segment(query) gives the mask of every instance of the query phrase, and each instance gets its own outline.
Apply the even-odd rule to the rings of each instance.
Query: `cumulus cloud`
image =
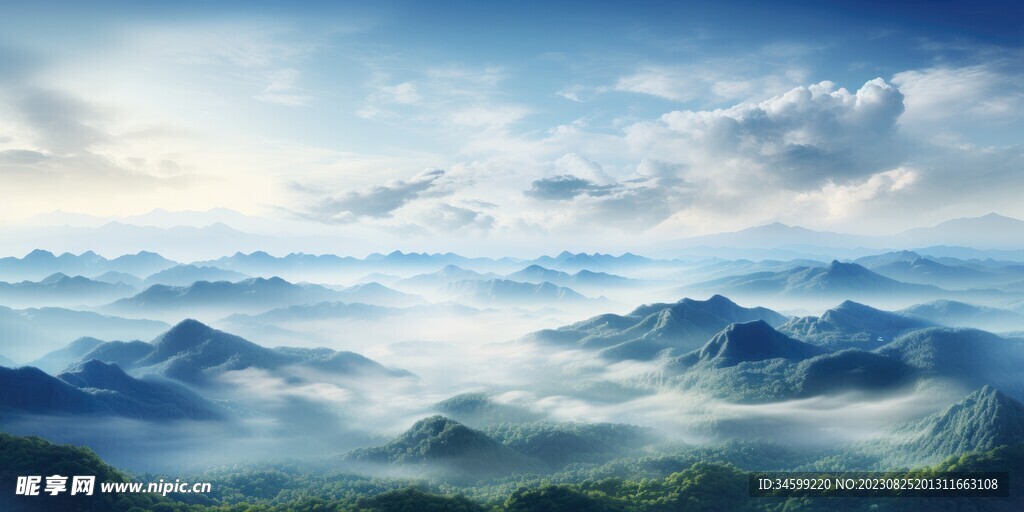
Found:
[[[619,77],[611,88],[616,91],[648,95],[676,102],[703,101],[714,101],[743,99],[782,92],[797,84],[804,82],[808,73],[806,69],[794,61],[793,56],[810,50],[795,47],[782,52],[790,55],[779,55],[779,50],[764,48],[749,55],[730,58],[707,58],[684,64],[650,64],[639,66],[632,73]],[[772,54],[768,59],[765,54]]]
[[[769,184],[797,190],[818,187],[829,181],[844,181],[868,175],[897,163],[900,155],[893,141],[895,122],[903,111],[903,95],[895,88],[880,78],[869,81],[854,94],[827,81],[807,87],[797,87],[784,94],[759,103],[744,103],[729,108],[710,111],[674,111],[663,115],[657,121],[637,123],[626,129],[626,138],[633,152],[646,158],[688,166],[690,174],[714,180],[721,186]]]
[[[919,129],[932,130],[937,126],[948,129],[949,125],[943,121],[955,119],[958,125],[965,121],[984,122],[1016,120],[1024,107],[1024,88],[1019,79],[1019,71],[1007,71],[992,63],[958,67],[943,66],[917,70],[910,70],[894,74],[892,81],[906,96],[906,112],[899,122]]]
[[[468,208],[460,207],[445,203],[439,203],[430,207],[421,217],[427,225],[443,232],[448,232],[468,229],[484,231],[489,231],[495,224],[495,218],[483,212]]]
[[[612,177],[605,172],[601,165],[576,153],[567,153],[554,162],[554,167],[563,173],[579,177],[595,183],[604,185],[614,181]]]
[[[523,191],[525,195],[534,199],[547,200],[568,200],[583,194],[595,195],[606,195],[612,187],[598,185],[591,181],[572,175],[558,175],[553,177],[533,181],[530,189]]]
[[[919,178],[919,172],[913,169],[901,167],[872,175],[864,182],[842,185],[831,182],[826,183],[820,190],[801,193],[796,196],[795,202],[799,204],[804,203],[811,203],[820,211],[824,211],[829,219],[841,219],[847,217],[870,202],[886,196],[897,196],[902,192],[907,192]]]
[[[346,190],[327,197],[320,198],[308,211],[299,213],[306,218],[329,223],[350,223],[360,217],[382,218],[391,216],[393,212],[419,197],[436,186],[438,181],[445,175],[445,171],[440,169],[426,169],[408,180],[391,180],[383,184]]]

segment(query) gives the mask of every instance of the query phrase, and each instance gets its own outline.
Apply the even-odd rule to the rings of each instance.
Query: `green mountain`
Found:
[[[156,379],[138,379],[128,375],[116,365],[93,360],[80,364],[54,377],[32,367],[23,367],[16,369],[0,368],[0,386],[4,391],[0,396],[0,408],[4,413],[14,416],[33,414],[64,416],[118,416],[148,421],[189,420],[210,420],[223,418],[223,412],[219,407],[180,385]]]
[[[479,427],[505,423],[525,423],[537,421],[543,418],[542,414],[535,413],[525,408],[509,404],[496,402],[490,394],[482,392],[472,392],[457,395],[442,401],[434,405],[434,409],[443,415],[470,426]]]
[[[1024,381],[1019,372],[1024,365],[1024,341],[1004,338],[980,330],[961,328],[929,328],[911,332],[876,350],[878,354],[901,361],[914,369],[919,378],[932,379],[947,382],[952,381],[970,389],[986,385],[993,385],[1016,398],[1024,397]]]
[[[3,334],[5,355],[19,361],[27,361],[36,359],[51,351],[65,346],[70,341],[84,336],[102,339],[150,339],[167,329],[169,325],[161,321],[129,319],[103,315],[93,312],[48,307],[17,310],[0,306],[0,330]]]
[[[706,367],[724,367],[735,366],[744,362],[754,362],[775,359],[799,361],[822,354],[824,350],[820,348],[791,338],[775,330],[766,322],[759,320],[754,322],[732,324],[709,340],[699,349],[674,359],[674,364],[685,367],[699,365]]]
[[[919,420],[906,423],[888,429],[881,439],[867,443],[866,452],[878,454],[885,466],[932,464],[951,456],[974,451],[985,451],[1001,446],[1024,442],[1024,404],[989,386],[985,386],[944,410]]]
[[[509,473],[536,467],[536,463],[517,453],[484,433],[442,416],[434,416],[417,421],[411,428],[383,446],[354,450],[343,457],[349,461],[376,464],[398,464],[419,467],[430,472],[434,471],[473,478]]]
[[[218,376],[229,371],[251,368],[274,370],[293,365],[337,375],[375,377],[407,377],[412,375],[404,370],[387,368],[374,361],[355,353],[324,348],[268,348],[231,334],[214,329],[196,320],[187,319],[180,322],[150,342],[106,342],[97,346],[82,357],[115,363],[138,375],[155,374],[189,384],[202,386],[213,384]]]
[[[842,263],[835,260],[823,267],[800,267],[777,272],[763,272],[722,278],[693,284],[685,288],[691,290],[704,290],[750,297],[791,296],[795,297],[860,298],[903,296],[930,296],[944,291],[934,286],[906,283],[883,276],[855,263]]]
[[[903,315],[910,317],[923,319],[950,327],[972,327],[996,331],[1024,330],[1024,315],[1008,310],[975,305],[951,300],[939,300],[931,302],[912,306],[897,312]]]
[[[781,325],[787,318],[766,308],[744,308],[719,294],[703,301],[686,298],[674,304],[658,304],[644,305],[625,315],[604,314],[564,327],[539,331],[525,336],[522,340],[561,345],[574,345],[586,349],[599,350],[602,357],[613,360],[637,359],[644,360],[653,358],[666,349],[679,353],[684,353],[699,347],[724,328],[733,323],[762,320],[772,325]]]
[[[933,321],[880,310],[848,300],[826,311],[819,317],[811,316],[793,319],[780,327],[780,331],[795,338],[830,349],[856,348],[871,350],[887,343],[901,334],[917,329],[936,326]]]
[[[42,357],[33,361],[26,363],[26,366],[33,366],[51,374],[55,374],[66,369],[73,364],[81,360],[83,356],[100,344],[105,343],[101,340],[90,337],[83,337],[74,341],[62,348],[48,353]]]
[[[525,424],[514,424],[508,423],[490,426],[483,431],[491,437],[523,455],[540,460],[552,468],[560,468],[571,463],[600,463],[619,457],[639,453],[644,447],[664,440],[654,429],[630,425],[603,423],[596,424],[536,422]]]
[[[37,437],[20,437],[0,432],[0,485],[4,490],[0,495],[0,510],[15,512],[71,511],[80,512],[125,512],[143,510],[165,510],[157,507],[166,504],[170,501],[155,494],[100,493],[100,482],[130,482],[126,476],[104,462],[88,448],[54,444]],[[14,493],[18,477],[28,475],[96,476],[95,490],[92,496],[77,494],[72,497],[68,491],[54,496],[41,492],[39,496],[19,496]],[[67,483],[69,490],[72,484],[70,477]]]

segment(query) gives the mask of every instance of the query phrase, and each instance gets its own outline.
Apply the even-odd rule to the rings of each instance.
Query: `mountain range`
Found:
[[[145,315],[154,315],[161,318],[176,317],[193,314],[200,314],[208,318],[233,313],[251,313],[289,305],[317,302],[339,298],[341,293],[318,285],[293,284],[275,276],[269,279],[253,278],[236,282],[220,281],[216,282],[200,281],[184,286],[154,285],[133,296],[116,301],[99,309],[103,312],[136,316]]]
[[[103,416],[110,415],[150,421],[185,420],[207,420],[224,418],[224,410],[180,385],[156,378],[139,379],[129,376],[117,364],[88,360],[54,376],[49,375],[39,369],[27,366],[16,369],[0,368],[0,382],[4,391],[0,396],[0,405],[6,414],[36,414],[66,416]]]
[[[943,294],[944,290],[934,286],[904,283],[883,276],[855,263],[844,263],[834,260],[824,267],[799,267],[777,272],[767,271],[744,275],[726,277],[692,284],[681,288],[680,292],[710,292],[756,298],[779,297],[808,297],[841,299],[845,298],[860,299],[904,297],[910,298],[935,297]]]
[[[0,282],[0,303],[18,307],[61,306],[93,305],[107,302],[134,294],[139,290],[124,283],[113,284],[89,279],[82,276],[71,276],[61,273],[54,273],[39,281],[23,281],[15,283]]]
[[[812,316],[796,318],[779,327],[780,331],[801,340],[831,349],[856,348],[872,350],[892,341],[895,337],[912,330],[936,326],[935,322],[926,319],[880,310],[848,300],[816,317]]]
[[[470,305],[479,306],[516,306],[520,307],[565,306],[579,305],[604,299],[590,299],[569,288],[561,287],[548,282],[538,284],[524,283],[501,279],[489,279],[487,280],[462,280],[449,283],[440,290],[440,294]]]
[[[3,334],[0,340],[0,352],[17,361],[27,361],[38,357],[49,351],[65,345],[71,340],[86,336],[102,339],[150,339],[167,329],[169,325],[161,321],[124,318],[104,315],[93,312],[48,307],[17,310],[0,306],[0,330]]]
[[[1013,242],[1024,240],[1024,221],[992,213],[979,217],[954,219],[929,227],[914,228],[894,235],[870,236],[811,230],[797,226],[789,226],[778,222],[731,232],[700,236],[678,240],[672,244],[677,248],[714,247],[745,248],[841,248],[869,247],[876,248],[896,247],[909,249],[937,245],[947,245],[997,249],[1022,249],[1024,245]]]
[[[901,315],[933,322],[952,327],[977,327],[992,331],[1005,331],[1024,330],[1024,315],[1008,310],[971,304],[949,300],[939,300],[912,306],[899,311]]]
[[[229,270],[221,269],[216,267],[189,265],[176,265],[148,276],[142,283],[143,288],[154,285],[187,286],[199,281],[208,281],[212,282],[223,281],[236,282],[251,278],[249,275]]]
[[[21,258],[11,257],[0,258],[0,280],[38,280],[56,273],[63,273],[71,275],[97,275],[110,271],[121,272],[134,275],[149,275],[175,265],[175,263],[155,253],[143,251],[133,254],[126,254],[110,260],[90,251],[77,255],[66,253],[57,256],[48,251],[36,249]]]
[[[520,340],[599,351],[600,356],[612,360],[639,359],[650,359],[666,349],[671,349],[685,352],[698,348],[711,337],[733,323],[763,320],[772,325],[780,325],[788,321],[785,316],[765,308],[743,308],[720,294],[703,301],[686,298],[674,304],[661,303],[641,306],[624,316],[609,314],[600,315],[574,324],[555,329],[544,330],[526,335]]]
[[[247,369],[277,370],[292,366],[331,373],[339,376],[392,377],[406,377],[412,375],[405,371],[387,368],[358,354],[322,348],[267,348],[244,339],[209,327],[197,321],[189,319],[180,322],[150,342],[108,342],[97,345],[83,356],[117,363],[135,375],[156,374],[192,385],[207,386],[217,384],[217,379],[226,372]]]

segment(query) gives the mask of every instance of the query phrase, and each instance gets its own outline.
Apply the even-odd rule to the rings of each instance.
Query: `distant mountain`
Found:
[[[139,320],[103,315],[94,312],[76,311],[59,308],[47,308],[15,310],[0,306],[0,330],[3,334],[0,349],[4,354],[17,360],[25,361],[37,358],[49,351],[62,347],[71,340],[84,336],[88,336],[103,339],[150,339],[169,327],[167,323],[151,320]]]
[[[72,277],[62,273],[55,273],[37,282],[25,281],[14,283],[0,282],[0,302],[13,306],[24,307],[92,305],[107,302],[136,293],[137,289],[123,283],[114,284],[93,280],[80,276]]]
[[[923,419],[892,427],[886,431],[880,439],[872,439],[862,448],[869,453],[878,454],[883,461],[883,465],[889,467],[903,465],[915,466],[935,463],[947,457],[974,451],[985,451],[1001,446],[1024,442],[1024,404],[989,386],[984,386],[946,409]]]
[[[705,290],[751,297],[765,297],[776,296],[848,298],[870,297],[882,294],[888,297],[899,296],[936,295],[944,290],[933,286],[903,283],[877,274],[857,264],[832,261],[829,265],[822,267],[800,267],[780,272],[764,272],[724,278],[698,283],[684,287],[683,290]]]
[[[675,245],[681,248],[688,248],[705,246],[712,247],[760,248],[780,248],[796,246],[836,247],[881,246],[885,242],[879,237],[871,237],[812,230],[797,226],[791,226],[778,222],[749,228],[733,232],[697,236],[676,241]]]
[[[981,217],[952,219],[932,227],[916,228],[901,233],[895,237],[904,243],[904,247],[919,247],[931,245],[959,245],[977,248],[1006,249],[1021,249],[1024,238],[1024,221],[994,213],[990,213]]]
[[[400,369],[388,368],[366,357],[356,353],[347,351],[337,351],[327,348],[275,347],[275,351],[296,359],[299,365],[331,374],[367,377],[413,377],[413,373]]]
[[[954,219],[931,227],[914,228],[894,235],[876,236],[867,236],[814,230],[778,223],[747,228],[739,231],[699,236],[675,241],[672,245],[677,248],[713,247],[718,248],[758,248],[765,249],[801,247],[815,249],[871,247],[878,248],[894,247],[909,248],[943,245],[972,247],[982,249],[1019,249],[1024,247],[1019,241],[1024,239],[1024,221],[991,213],[982,217]]]
[[[108,271],[95,277],[91,278],[96,281],[104,282],[113,284],[120,283],[139,289],[143,287],[143,280],[131,274],[123,272],[112,271]]]
[[[797,396],[808,397],[850,391],[870,392],[897,389],[912,383],[916,376],[915,369],[897,359],[858,349],[846,349],[801,361],[788,376],[788,380],[793,381]]]
[[[0,387],[5,390],[0,396],[0,406],[5,414],[38,414],[66,416],[95,415],[111,415],[151,421],[184,420],[207,420],[221,418],[223,413],[218,407],[181,386],[161,381],[136,379],[127,375],[116,365],[90,360],[54,377],[37,368],[27,366],[16,369],[0,368]]]
[[[0,366],[11,368],[21,366],[16,363],[10,359],[1,355],[0,356]]]
[[[119,341],[108,341],[96,346],[79,358],[79,361],[86,361],[94,359],[110,363],[116,364],[123,368],[130,368],[138,361],[147,355],[152,351],[152,344],[138,340],[134,340],[129,342]]]
[[[278,258],[260,250],[249,254],[238,252],[231,256],[193,263],[197,265],[208,265],[260,276],[284,275],[289,276],[307,276],[378,272],[388,274],[408,275],[412,272],[433,272],[447,265],[454,265],[463,268],[486,268],[507,265],[508,261],[485,258],[469,258],[451,253],[404,253],[398,250],[387,254],[373,253],[362,259],[347,256],[341,257],[332,254],[318,255],[293,253]]]
[[[223,223],[217,222],[199,227],[180,225],[165,227],[134,225],[122,222],[109,222],[97,227],[65,226],[12,226],[1,230],[8,251],[26,252],[35,247],[48,247],[56,250],[78,252],[100,247],[112,254],[133,253],[140,250],[155,252],[176,260],[183,261],[214,257],[240,250],[248,251],[271,247],[294,247],[297,243],[323,245],[324,240],[296,236],[287,238],[241,231]],[[94,275],[110,269],[145,277],[177,263],[172,262],[159,268],[148,265],[144,268],[115,267],[73,272],[85,275]],[[66,270],[51,270],[70,273]],[[336,246],[339,238],[333,240]]]
[[[998,331],[1024,330],[1024,315],[1008,310],[974,305],[966,303],[948,300],[939,300],[923,304],[919,304],[904,309],[898,312],[905,316],[923,319],[950,327],[972,327]]]
[[[223,281],[236,282],[251,278],[249,275],[233,271],[214,267],[189,265],[178,265],[148,276],[142,284],[147,287],[154,285],[187,286],[199,281],[208,281],[212,282]]]
[[[428,302],[422,297],[397,291],[375,282],[351,286],[338,291],[334,294],[333,298],[344,302],[365,304],[388,307],[407,307],[427,304]]]
[[[581,270],[574,274],[549,269],[536,265],[531,265],[519,271],[506,275],[505,279],[514,281],[538,284],[545,282],[549,282],[555,285],[583,290],[595,291],[599,293],[605,290],[636,286],[645,284],[641,281],[603,272],[595,272],[588,270]]]
[[[62,273],[70,275],[97,275],[110,271],[121,272],[136,275],[148,275],[174,265],[172,261],[166,259],[157,254],[143,251],[136,254],[125,255],[109,260],[90,251],[77,255],[66,253],[57,256],[48,251],[36,249],[22,258],[8,257],[0,258],[0,280],[37,280],[56,273]]]
[[[1024,398],[1024,380],[1020,376],[1020,368],[1024,366],[1024,341],[1004,338],[980,330],[961,328],[940,328],[936,327],[909,332],[874,352],[898,360],[914,368],[920,377],[957,383],[970,389],[985,385],[993,385],[1015,397]]]
[[[671,384],[685,390],[699,391],[732,402],[771,402],[853,391],[873,393],[896,391],[913,383],[918,376],[918,370],[897,358],[856,349],[829,352],[824,348],[799,341],[782,334],[763,321],[731,324],[697,350],[663,360],[661,364]]]
[[[101,311],[123,314],[168,316],[172,317],[190,314],[201,314],[208,318],[234,313],[259,312],[278,307],[337,299],[341,296],[338,292],[316,285],[290,283],[280,278],[258,278],[248,279],[234,283],[225,281],[214,282],[200,281],[184,286],[154,285],[131,297],[122,299],[102,307]]]
[[[224,413],[221,409],[183,386],[157,377],[149,376],[139,379],[129,376],[116,364],[91,359],[83,362],[57,375],[59,379],[83,390],[104,390],[116,393],[129,402],[133,402],[141,408],[153,408],[150,417],[209,419],[221,417]]]
[[[473,305],[492,306],[509,306],[536,307],[550,305],[567,305],[580,304],[593,301],[571,289],[557,286],[547,282],[539,284],[521,283],[513,281],[498,279],[490,279],[482,281],[465,280],[449,283],[442,288],[441,293],[453,298]]]
[[[406,289],[419,290],[425,292],[430,292],[451,283],[464,280],[484,280],[500,278],[499,275],[492,273],[483,274],[475,271],[464,269],[455,265],[447,265],[436,272],[417,275],[409,278],[398,280],[393,284],[397,287]]]
[[[543,415],[530,411],[525,408],[496,401],[490,394],[481,392],[471,392],[457,395],[442,401],[434,405],[434,409],[443,415],[470,426],[481,427],[505,423],[528,423],[543,419]]]
[[[948,288],[961,289],[976,288],[996,284],[1001,281],[1001,276],[996,273],[983,271],[967,267],[945,265],[926,258],[918,258],[911,261],[896,261],[870,267],[872,271],[890,278],[909,283],[932,285]]]
[[[254,315],[236,314],[227,317],[225,321],[232,323],[256,322],[270,324],[277,324],[301,321],[305,322],[322,320],[359,319],[369,320],[399,313],[398,309],[359,303],[337,302],[321,302],[312,304],[297,305],[274,309]]]
[[[824,353],[823,349],[788,337],[772,328],[768,323],[762,320],[757,320],[752,322],[731,324],[711,339],[699,349],[676,359],[673,364],[684,367],[698,365],[717,367],[735,366],[743,362],[753,362],[774,359],[784,359],[794,361],[801,361]]]
[[[705,301],[683,299],[673,304],[657,304],[645,305],[624,316],[611,314],[600,315],[568,326],[540,331],[524,336],[522,340],[599,350],[603,357],[614,360],[654,358],[659,352],[669,349],[681,354],[696,349],[721,330],[734,323],[764,320],[771,325],[782,325],[788,318],[765,308],[744,308],[722,296],[716,295]]]
[[[556,256],[542,256],[530,261],[529,264],[549,269],[553,269],[568,272],[577,272],[581,270],[633,270],[641,268],[656,266],[675,266],[673,262],[655,260],[627,252],[619,256],[597,253],[590,254],[584,253],[572,253],[568,251],[564,251]]]
[[[135,374],[156,374],[194,385],[214,385],[218,377],[226,372],[251,368],[277,370],[289,366],[298,366],[344,376],[385,377],[400,377],[411,376],[407,371],[387,368],[360,355],[349,352],[339,352],[324,348],[317,349],[283,348],[273,349],[264,347],[234,335],[213,329],[197,321],[189,319],[180,322],[148,344],[130,343],[100,344],[84,357],[97,357],[110,361],[117,361]]]
[[[97,346],[105,342],[91,337],[84,337],[76,340],[62,348],[48,353],[42,357],[26,364],[26,366],[31,366],[36,367],[50,374],[56,374],[66,369],[78,361]]]
[[[891,341],[896,337],[912,330],[935,326],[935,323],[927,319],[883,311],[848,300],[826,311],[819,317],[810,316],[792,319],[778,329],[782,332],[797,339],[832,349],[853,348],[872,350]]]
[[[347,461],[376,464],[397,464],[421,466],[425,469],[473,478],[506,474],[538,465],[483,433],[441,416],[433,416],[418,421],[408,430],[383,446],[356,450],[345,455]]]
[[[799,267],[824,267],[827,263],[821,261],[806,259],[795,259],[782,261],[778,260],[767,260],[753,261],[745,259],[738,259],[734,260],[721,260],[699,265],[695,268],[689,268],[671,275],[672,278],[693,281],[704,281],[727,277],[764,272],[779,272],[793,269]]]
[[[922,258],[920,254],[916,252],[908,250],[902,250],[898,251],[892,251],[880,254],[865,256],[856,259],[852,262],[858,264],[870,269],[895,263],[909,263]]]

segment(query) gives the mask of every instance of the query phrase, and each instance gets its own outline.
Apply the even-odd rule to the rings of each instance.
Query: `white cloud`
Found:
[[[866,208],[870,208],[870,203],[885,196],[897,196],[901,193],[910,192],[910,188],[918,181],[920,174],[915,170],[901,167],[871,175],[868,179],[862,182],[842,185],[830,181],[819,190],[797,194],[794,202],[799,206],[810,206],[815,213],[824,212],[829,221],[846,219]]]
[[[1024,87],[1019,78],[1019,72],[1006,73],[989,63],[962,67],[936,67],[920,70],[912,70],[896,73],[892,80],[906,96],[906,112],[899,122],[925,130],[939,122],[943,122],[941,126],[949,126],[945,121],[986,121],[1014,119],[1019,120],[1020,112],[1024,111]]]
[[[529,115],[530,111],[525,107],[506,105],[494,105],[492,106],[476,106],[456,111],[448,115],[449,122],[458,125],[476,128],[498,129],[517,122]]]
[[[689,176],[711,180],[723,188],[779,186],[798,190],[817,186],[830,180],[841,181],[871,174],[899,161],[894,146],[894,123],[903,110],[901,93],[881,79],[868,81],[854,94],[829,82],[791,89],[786,93],[758,103],[744,103],[729,108],[710,111],[676,111],[665,114],[657,121],[636,123],[625,130],[633,155],[687,166]]]
[[[413,104],[418,103],[421,99],[417,91],[416,85],[412,82],[406,82],[392,86],[386,86],[381,88],[380,95],[386,101],[401,104]]]
[[[715,58],[704,59],[689,63],[668,65],[662,64],[640,66],[633,73],[620,77],[611,89],[617,91],[649,95],[677,102],[699,101],[704,103],[771,96],[806,81],[809,71],[789,59],[762,58],[761,54],[767,50],[762,50],[751,55],[729,59]],[[766,62],[769,69],[765,72]]]
[[[298,70],[291,68],[286,68],[269,72],[264,75],[267,83],[260,94],[254,96],[255,99],[266,102],[280,104],[286,106],[300,107],[309,105],[312,97],[304,93],[296,86],[300,75]]]

